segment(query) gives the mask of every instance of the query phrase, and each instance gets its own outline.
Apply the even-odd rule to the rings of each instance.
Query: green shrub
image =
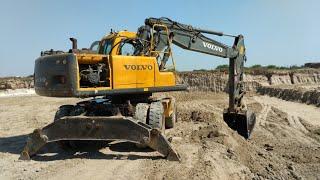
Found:
[[[219,65],[214,69],[219,70],[221,70],[224,69],[222,70],[227,69],[229,68],[229,65],[225,64],[221,65]]]
[[[277,69],[277,66],[275,65],[269,65],[265,67],[268,69]]]
[[[256,65],[253,65],[249,68],[261,68],[263,67],[259,64],[254,64]]]

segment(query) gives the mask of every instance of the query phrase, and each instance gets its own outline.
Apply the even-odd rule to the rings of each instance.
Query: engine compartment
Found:
[[[110,72],[109,59],[108,57],[103,55],[85,54],[77,54],[76,57],[77,57],[78,69],[78,75],[79,87],[82,88],[86,88],[105,87],[109,87],[111,86],[110,77]]]
[[[95,64],[79,64],[80,88],[97,87],[110,87],[109,72],[108,66],[104,63],[99,63]]]

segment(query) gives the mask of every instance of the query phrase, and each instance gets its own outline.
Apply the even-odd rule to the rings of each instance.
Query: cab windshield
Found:
[[[103,40],[99,49],[99,54],[106,54],[108,55],[112,49],[113,39],[107,39]]]
[[[94,52],[98,53],[99,49],[99,45],[100,41],[96,41],[92,43],[90,47],[90,50]]]

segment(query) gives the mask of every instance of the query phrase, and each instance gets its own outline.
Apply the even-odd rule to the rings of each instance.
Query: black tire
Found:
[[[149,104],[147,103],[138,103],[135,108],[135,110],[134,119],[141,122],[146,124],[147,123],[147,119],[149,107]]]
[[[155,101],[157,102],[152,102],[150,105],[149,113],[148,118],[148,124],[153,128],[159,129],[159,130],[163,132],[165,128],[164,127],[165,122],[164,117],[164,109],[163,105],[161,101]]]
[[[175,126],[176,121],[177,123],[177,109],[176,105],[175,100],[173,97],[171,100],[172,101],[171,104],[172,102],[173,111],[171,115],[165,119],[165,128],[168,129],[176,127]]]
[[[73,105],[62,105],[62,107],[61,105],[55,115],[54,120],[55,121],[56,121],[63,117],[68,116],[69,116],[74,107]],[[61,140],[56,142],[59,147],[64,150],[69,150],[73,149],[70,143],[70,141],[66,140]]]
[[[104,147],[109,143],[105,141],[96,141],[76,140],[61,140],[63,141],[59,141],[55,142],[59,145],[59,147],[66,151],[84,149],[100,149]],[[79,115],[82,113],[81,110],[75,111],[75,106],[71,105],[62,105],[64,106],[60,106],[55,116],[54,121],[56,121],[61,118],[67,116],[74,116]]]
[[[54,120],[55,121],[63,117],[68,116],[69,116],[69,115],[73,109],[75,107],[72,105],[62,105],[62,107],[61,105],[55,115]]]

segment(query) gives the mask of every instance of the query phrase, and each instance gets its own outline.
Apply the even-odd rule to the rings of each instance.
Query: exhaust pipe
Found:
[[[77,39],[75,38],[70,38],[70,40],[72,43],[72,49],[77,49]]]

